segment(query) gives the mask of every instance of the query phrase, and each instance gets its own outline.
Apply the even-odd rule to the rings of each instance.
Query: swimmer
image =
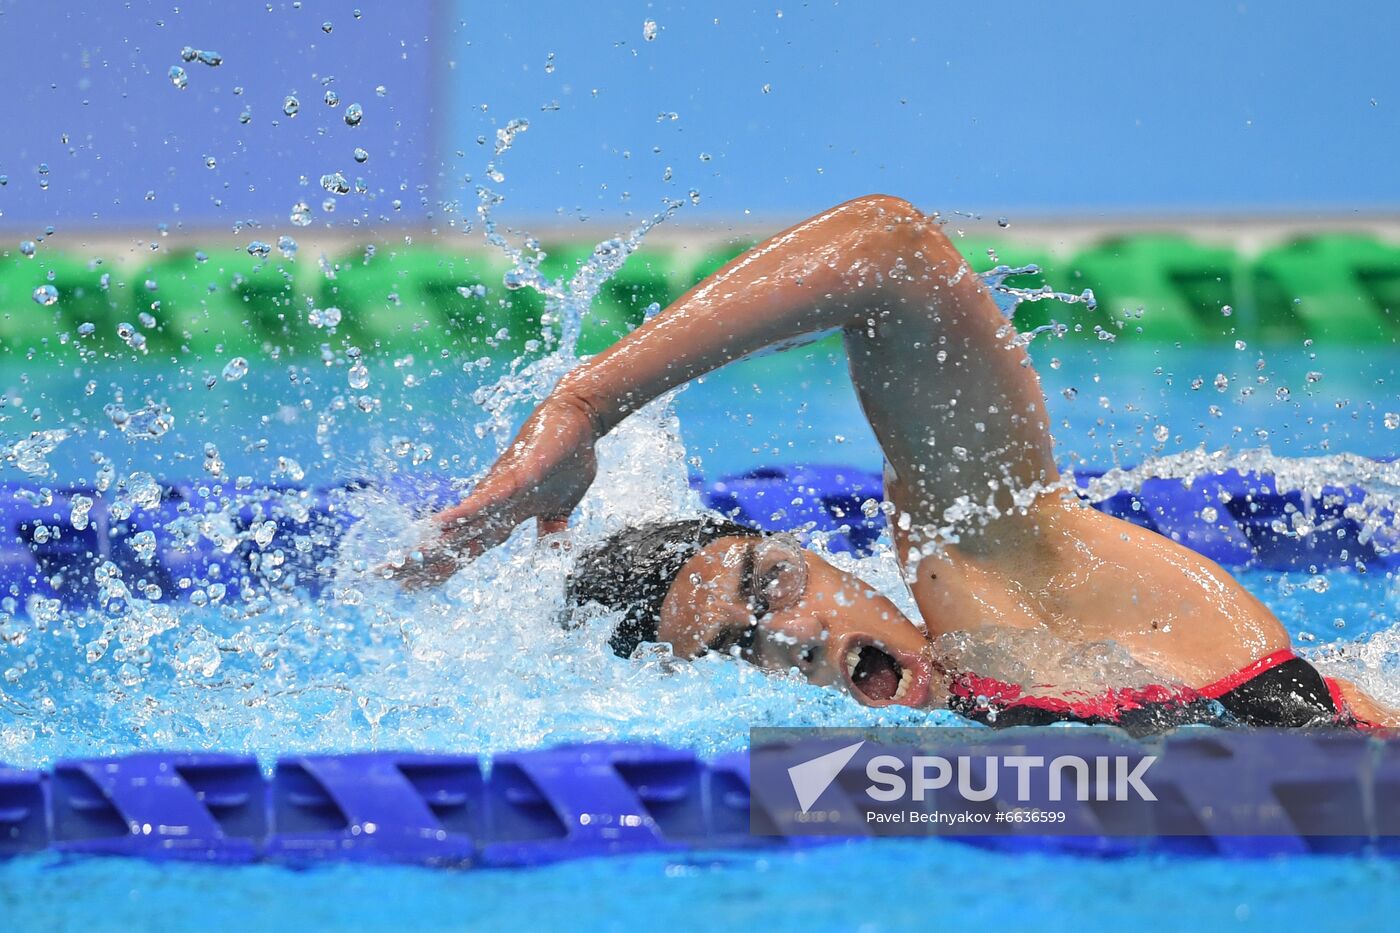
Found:
[[[837,330],[843,335],[853,384],[885,458],[885,495],[895,508],[892,535],[920,618],[917,625],[872,587],[782,535],[765,534],[714,517],[627,529],[578,558],[567,587],[571,606],[597,604],[620,615],[610,646],[626,658],[645,642],[661,642],[682,659],[722,651],[769,670],[797,670],[812,683],[842,688],[865,705],[945,706],[994,725],[1109,721],[1140,732],[1217,719],[1254,726],[1400,725],[1400,711],[1384,708],[1348,681],[1326,678],[1292,650],[1288,633],[1269,610],[1215,563],[1157,534],[1093,509],[1059,481],[1040,378],[1001,310],[938,225],[903,199],[875,195],[848,201],[784,231],[731,262],[651,320],[568,374],[526,421],[512,444],[461,503],[434,516],[437,536],[409,560],[386,571],[410,587],[433,585],[531,519],[542,536],[562,531],[596,476],[594,444],[627,416],[667,391],[734,360]],[[1042,635],[1071,646],[1111,645],[1156,676],[1145,684],[1059,689],[1072,678],[1029,647],[1018,663],[1033,674],[1014,684],[959,665],[942,647],[952,639],[986,639],[990,633],[1040,645]],[[949,515],[965,515],[948,534]]]

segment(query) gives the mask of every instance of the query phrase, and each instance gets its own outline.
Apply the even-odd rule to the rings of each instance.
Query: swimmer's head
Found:
[[[622,615],[609,640],[618,655],[628,658],[643,641],[667,643],[677,657],[693,658],[713,651],[730,655],[769,670],[796,670],[812,683],[842,687],[867,706],[923,705],[929,696],[932,673],[925,635],[889,601],[864,582],[801,547],[791,536],[766,534],[718,518],[647,524],[622,531],[580,557],[568,582],[568,601],[572,608],[594,603]]]
[[[759,538],[763,533],[726,520],[707,518],[652,523],[626,528],[580,556],[568,580],[566,600],[570,608],[592,604],[623,613],[608,642],[615,653],[628,659],[642,642],[658,642],[658,628],[664,600],[680,570],[698,551],[720,538]]]

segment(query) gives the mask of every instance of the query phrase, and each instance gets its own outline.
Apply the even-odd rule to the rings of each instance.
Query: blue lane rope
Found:
[[[328,577],[339,540],[354,520],[351,498],[364,484],[317,488],[274,486],[240,489],[198,482],[167,484],[157,505],[125,514],[108,497],[87,489],[47,489],[21,484],[0,484],[0,609],[22,613],[32,595],[52,599],[69,608],[91,607],[101,599],[107,562],[115,565],[124,581],[139,581],[146,592],[177,599],[218,586],[232,600],[267,586],[297,587],[318,591]],[[1366,494],[1357,487],[1324,487],[1318,495],[1279,491],[1269,475],[1231,471],[1190,481],[1149,478],[1138,488],[1092,504],[1097,508],[1164,535],[1226,566],[1316,572],[1340,566],[1382,570],[1400,567],[1400,541],[1393,515],[1384,514],[1369,532],[1353,513]],[[743,523],[771,530],[802,528],[824,534],[831,550],[867,552],[885,529],[878,473],[847,467],[773,467],[713,481],[692,480],[706,505]],[[192,527],[211,511],[228,513],[231,544],[224,550]],[[445,482],[427,482],[411,493],[416,502],[444,500]],[[79,495],[93,501],[83,520],[75,524],[73,504]],[[1081,471],[1075,477],[1082,488],[1099,474]],[[154,537],[154,553],[142,554],[142,536]],[[266,529],[261,541],[246,533],[256,525]]]
[[[707,849],[792,848],[833,840],[752,835],[749,807],[765,807],[764,795],[750,796],[749,756],[741,751],[706,761],[685,750],[650,744],[604,743],[572,745],[495,755],[489,763],[475,755],[380,752],[281,756],[268,777],[252,756],[201,752],[149,752],[121,757],[57,761],[49,771],[0,769],[0,857],[47,851],[228,863],[374,861],[456,866],[521,867],[583,857]],[[1184,730],[1154,743],[1131,743],[1117,729],[1014,730],[944,749],[939,754],[1004,752],[1025,755],[1153,753],[1159,758],[1152,786],[1179,823],[1182,806],[1201,814],[1196,835],[1112,835],[1091,802],[1063,801],[1073,835],[1047,836],[1028,823],[994,836],[956,837],[957,841],[1005,851],[1111,856],[1152,853],[1248,857],[1311,853],[1400,855],[1400,738],[1331,733]],[[1224,788],[1245,788],[1269,832],[1245,837],[1211,814]],[[1299,831],[1320,809],[1348,835],[1312,836]],[[1021,806],[1004,786],[988,806],[1005,811]]]

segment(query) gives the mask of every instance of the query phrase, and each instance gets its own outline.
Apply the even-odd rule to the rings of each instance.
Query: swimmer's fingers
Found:
[[[432,551],[418,556],[410,556],[401,564],[386,563],[378,568],[379,576],[396,581],[406,591],[417,591],[440,584],[452,576],[460,566],[460,562],[452,555],[437,551]]]
[[[567,530],[568,518],[546,518],[542,517],[537,520],[536,526],[537,532],[537,537],[542,539],[547,536],[561,533]]]
[[[397,581],[405,591],[416,591],[439,585],[447,580],[466,563],[508,538],[515,527],[499,522],[485,522],[473,527],[459,526],[438,543],[406,558],[402,564],[385,563],[377,570],[381,577]],[[567,529],[567,519],[542,519],[537,519],[537,536],[542,539],[549,535],[559,534]]]
[[[539,518],[536,522],[537,541],[543,542],[545,547],[553,551],[569,552],[572,543],[565,534],[569,521],[566,517],[551,519]]]

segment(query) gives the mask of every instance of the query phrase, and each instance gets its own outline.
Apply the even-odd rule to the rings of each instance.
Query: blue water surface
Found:
[[[1370,929],[1400,908],[1400,862],[1375,858],[1285,858],[1256,861],[1079,858],[996,854],[941,841],[882,841],[786,853],[730,853],[593,860],[526,871],[440,871],[384,866],[339,866],[303,872],[271,866],[230,868],[36,856],[0,863],[0,920],[7,929],[457,929],[469,927],[869,929],[987,926],[1039,929]],[[281,750],[366,748],[407,743],[469,752],[629,734],[713,752],[742,746],[749,725],[877,721],[849,700],[803,684],[760,682],[731,664],[655,679],[620,660],[594,656],[586,639],[539,633],[562,658],[580,655],[568,701],[527,683],[477,681],[453,673],[463,659],[523,649],[476,639],[491,623],[489,601],[440,662],[428,654],[413,663],[356,607],[291,606],[250,622],[254,638],[286,638],[272,683],[231,653],[213,678],[178,667],[191,632],[233,624],[215,608],[179,607],[176,627],[152,639],[156,659],[139,686],[147,704],[113,701],[111,692],[73,686],[90,669],[78,663],[27,674],[26,689],[67,672],[61,707],[48,717],[29,710],[4,724],[11,760],[37,766],[61,756],[166,746],[239,748],[270,756]],[[498,440],[472,430],[482,417],[470,394],[486,377],[422,362],[377,361],[372,371],[378,407],[366,413],[336,403],[345,391],[344,371],[311,363],[258,364],[243,381],[206,388],[200,371],[146,364],[76,372],[48,368],[0,373],[11,434],[31,425],[69,432],[50,456],[49,485],[91,483],[104,455],[123,476],[140,469],[171,479],[198,475],[207,443],[216,446],[231,475],[285,482],[291,459],[307,484],[389,472],[469,476],[487,462]],[[1392,349],[1200,348],[1192,352],[1054,344],[1036,347],[1062,464],[1101,469],[1194,450],[1267,450],[1287,464],[1342,453],[1394,457],[1400,435],[1382,424],[1398,370]],[[774,463],[878,464],[878,454],[833,346],[822,343],[802,351],[743,362],[692,386],[676,397],[688,471],[716,476]],[[1394,688],[1400,677],[1394,625],[1400,610],[1400,587],[1386,573],[1247,571],[1239,579],[1275,611],[1305,648],[1334,651],[1345,664],[1368,665]],[[107,422],[101,408],[118,390],[124,398],[158,398],[171,404],[176,426],[158,442],[132,441]],[[424,670],[437,671],[436,700],[395,692]],[[120,680],[120,669],[103,661],[90,668]],[[316,639],[298,643],[296,632],[315,628]]]
[[[111,929],[240,931],[537,929],[606,930],[849,930],[1006,929],[1048,931],[1119,930],[1244,930],[1377,931],[1400,909],[1400,860],[1314,857],[1237,862],[1146,857],[1107,861],[1058,856],[997,854],[938,840],[886,840],[778,853],[731,852],[586,860],[527,870],[450,871],[400,867],[346,865],[299,871],[273,866],[229,868],[110,859],[63,860],[35,856],[0,865],[0,915],[8,929],[70,931]]]

